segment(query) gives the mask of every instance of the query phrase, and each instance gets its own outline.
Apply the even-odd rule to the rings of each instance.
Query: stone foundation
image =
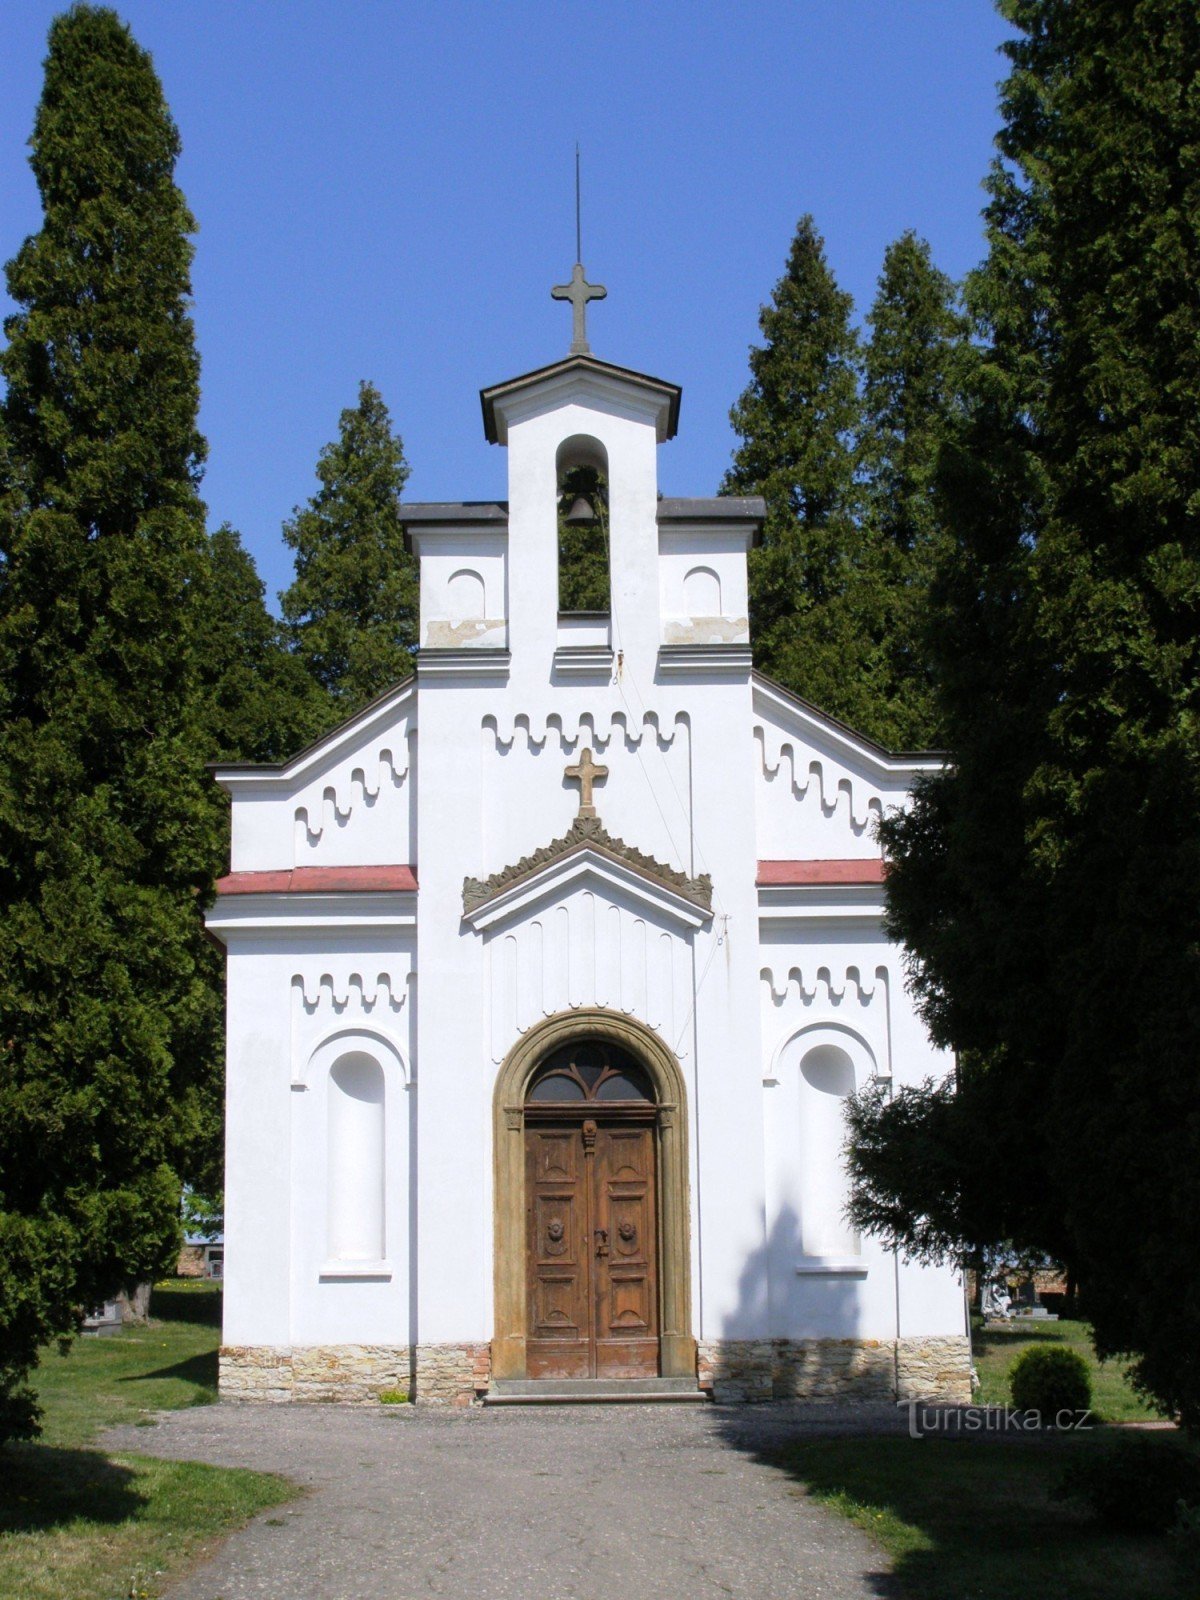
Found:
[[[222,1347],[219,1362],[220,1396],[226,1400],[280,1402],[334,1402],[356,1404],[378,1403],[382,1393],[410,1395],[417,1404],[468,1405],[489,1386],[490,1374],[490,1345],[480,1344],[387,1347],[360,1345],[300,1347]]]
[[[887,1400],[919,1398],[966,1404],[971,1398],[969,1345],[965,1336],[892,1340],[820,1340],[702,1341],[698,1347],[698,1374],[701,1387],[710,1388],[719,1403],[741,1403],[785,1399],[826,1400]]]
[[[970,1346],[966,1336],[900,1339],[898,1354],[899,1400],[931,1399],[953,1404],[969,1404],[972,1399]]]
[[[465,1406],[473,1403],[477,1395],[486,1391],[489,1385],[491,1365],[490,1343],[473,1344],[417,1345],[415,1352],[416,1401],[420,1404]]]
[[[339,1345],[320,1347],[222,1347],[219,1359],[219,1388],[222,1399],[275,1402],[332,1402],[366,1404],[378,1403],[382,1392],[412,1393],[412,1356],[410,1346]]]
[[[832,1340],[701,1341],[697,1348],[698,1381],[721,1403],[748,1403],[786,1399],[927,1400],[967,1404],[971,1398],[969,1345],[964,1335],[894,1341]],[[490,1378],[490,1345],[483,1343],[391,1347],[359,1345],[312,1347],[223,1347],[220,1353],[220,1392],[223,1399],[268,1402],[330,1402],[377,1405],[382,1393],[400,1391],[422,1405],[467,1406],[487,1390]]]

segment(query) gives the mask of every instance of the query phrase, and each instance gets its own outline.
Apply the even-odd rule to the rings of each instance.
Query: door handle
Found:
[[[605,1257],[609,1254],[608,1239],[608,1229],[599,1228],[594,1230],[597,1241],[596,1253],[597,1257]]]

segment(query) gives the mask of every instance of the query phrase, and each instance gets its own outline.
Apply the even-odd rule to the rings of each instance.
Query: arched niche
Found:
[[[485,619],[487,614],[485,588],[482,576],[475,569],[461,568],[454,572],[447,581],[446,596],[446,609],[449,620],[459,622]]]
[[[683,582],[683,597],[685,614],[690,617],[699,618],[719,617],[723,614],[720,578],[715,570],[707,566],[695,566],[686,573]]]
[[[562,1045],[579,1038],[607,1040],[632,1056],[647,1076],[655,1104],[660,1264],[659,1281],[660,1362],[663,1377],[694,1377],[696,1369],[695,1343],[691,1332],[689,1194],[687,1166],[686,1087],[677,1059],[659,1036],[634,1019],[597,1008],[581,1008],[547,1018],[531,1028],[510,1051],[498,1073],[494,1093],[494,1262],[495,1328],[492,1350],[492,1375],[498,1379],[525,1378],[526,1366],[525,1106],[530,1086],[544,1062]]]
[[[408,1094],[411,1076],[404,1050],[385,1030],[354,1024],[330,1030],[319,1040],[293,1081],[293,1142],[297,1163],[293,1215],[295,1259],[318,1279],[387,1278],[406,1271],[411,1256],[410,1159],[414,1105]],[[372,1213],[375,1195],[381,1199],[382,1218],[357,1231],[349,1227],[349,1212]],[[375,1172],[382,1173],[382,1185],[376,1186]],[[383,1246],[380,1255],[364,1253]]]
[[[327,1078],[326,1257],[331,1262],[382,1261],[386,1256],[386,1189],[385,1080],[382,1065],[368,1049],[348,1049],[334,1061]]]
[[[781,1043],[775,1058],[774,1077],[791,1091],[790,1125],[783,1141],[794,1162],[789,1185],[798,1215],[801,1248],[806,1258],[848,1258],[859,1254],[859,1238],[843,1215],[850,1194],[843,1150],[846,1135],[845,1108],[847,1099],[876,1074],[875,1056],[864,1038],[841,1024],[817,1024],[793,1033]]]

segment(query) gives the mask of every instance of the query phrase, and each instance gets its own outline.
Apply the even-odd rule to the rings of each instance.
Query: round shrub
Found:
[[[1077,1412],[1089,1409],[1091,1400],[1090,1378],[1087,1364],[1077,1352],[1065,1347],[1035,1346],[1025,1351],[1014,1364],[1010,1372],[1010,1386],[1013,1404],[1018,1410],[1039,1412],[1045,1425],[1054,1425],[1059,1413],[1069,1413],[1072,1422]]]
[[[1066,1471],[1055,1497],[1083,1502],[1106,1527],[1132,1533],[1160,1533],[1181,1527],[1185,1543],[1188,1531],[1200,1524],[1200,1517],[1193,1508],[1200,1507],[1200,1457],[1194,1449],[1176,1441],[1126,1434],[1110,1444],[1107,1440],[1081,1452]]]

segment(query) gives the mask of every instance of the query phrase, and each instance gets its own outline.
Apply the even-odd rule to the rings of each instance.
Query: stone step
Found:
[[[639,1379],[613,1380],[609,1379],[495,1380],[483,1397],[484,1405],[534,1405],[656,1403],[703,1403],[709,1399],[708,1392],[698,1389],[694,1379],[652,1377]]]

